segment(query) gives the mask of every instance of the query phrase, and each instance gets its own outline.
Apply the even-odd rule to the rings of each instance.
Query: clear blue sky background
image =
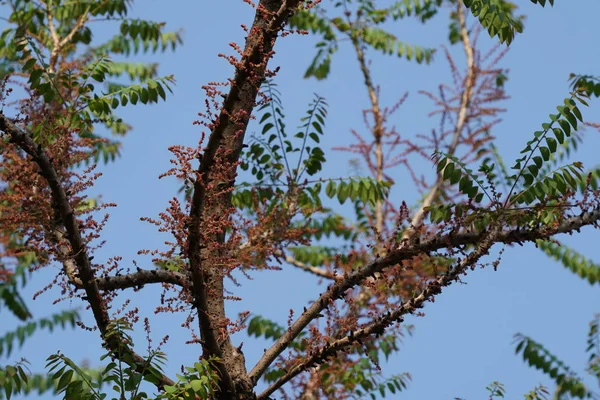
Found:
[[[517,399],[538,384],[552,385],[542,374],[528,367],[514,353],[513,334],[520,331],[540,341],[580,373],[584,375],[587,324],[596,312],[600,312],[599,291],[529,245],[507,249],[497,273],[489,269],[475,271],[465,279],[466,285],[452,285],[432,304],[426,305],[424,318],[409,317],[406,322],[415,325],[415,336],[406,338],[399,352],[383,367],[387,374],[410,372],[414,378],[407,392],[397,398],[420,399],[487,398],[486,386],[495,380],[506,384],[508,399]],[[123,255],[125,265],[135,259],[141,267],[150,267],[149,260],[135,255],[138,249],[159,247],[165,238],[138,218],[145,216],[156,216],[179,187],[175,180],[157,180],[157,176],[170,167],[167,147],[174,144],[195,145],[201,131],[191,123],[204,108],[203,83],[224,80],[232,74],[232,68],[216,54],[230,52],[228,42],[242,43],[244,34],[239,25],[252,23],[253,10],[240,0],[224,0],[211,2],[146,0],[135,3],[133,16],[167,22],[170,29],[184,29],[184,45],[176,53],[144,58],[160,61],[160,74],[174,74],[177,80],[175,94],[159,105],[131,108],[120,113],[136,128],[125,139],[120,161],[100,168],[104,173],[92,193],[101,193],[103,200],[118,203],[104,232],[107,243],[95,259]],[[567,76],[570,72],[600,74],[600,24],[596,24],[600,8],[598,0],[558,1],[555,7],[545,9],[522,0],[522,12],[528,15],[525,33],[516,38],[502,65],[511,68],[506,90],[513,98],[505,104],[509,111],[494,132],[503,156],[513,160],[525,143],[568,94]],[[279,41],[272,65],[282,66],[276,81],[283,93],[288,126],[295,126],[315,92],[327,99],[330,105],[323,148],[352,143],[351,129],[363,130],[362,113],[368,102],[358,67],[350,49],[343,45],[335,57],[330,77],[322,82],[301,79],[314,53],[315,37],[292,36]],[[430,67],[370,52],[375,82],[384,83],[381,95],[383,105],[390,105],[408,90],[409,98],[391,122],[405,135],[426,133],[439,122],[426,116],[432,104],[416,92],[420,89],[434,90],[440,82],[450,82],[446,60],[440,52]],[[284,323],[290,308],[299,310],[321,290],[310,275],[287,268],[280,272],[257,273],[234,292],[244,300],[227,306],[231,317],[246,309]],[[98,334],[78,330],[39,335],[9,359],[25,356],[38,371],[49,354],[59,349],[78,362],[85,359],[98,366],[100,350]],[[170,358],[168,370],[173,374],[181,364],[192,364],[200,349],[182,344],[188,337],[187,330],[179,328],[181,317],[153,317],[153,336],[157,342],[165,333],[172,337],[165,349]],[[413,21],[394,23],[391,31],[407,42],[434,47],[446,44],[448,17],[444,10],[424,27]],[[600,261],[594,247],[600,243],[600,232],[587,228],[578,236],[565,238],[566,242]],[[581,153],[575,157],[589,167],[599,164],[600,134],[589,129]],[[57,294],[46,294],[31,304],[38,318],[66,307],[83,307],[79,302],[51,305]],[[352,173],[346,153],[330,152],[325,170],[329,177]],[[234,342],[243,341],[249,367],[256,361],[266,344],[238,334]],[[159,290],[148,287],[134,296],[143,311],[152,316]],[[398,187],[392,195],[399,199],[415,200],[412,181],[400,175],[395,177]],[[47,271],[36,276],[26,288],[27,297],[43,286],[54,271]],[[588,120],[600,120],[599,104],[583,113]],[[0,333],[13,328],[15,321],[3,313]],[[138,339],[140,350],[146,346],[141,334]],[[424,173],[433,174],[433,168],[423,165]],[[101,35],[110,33],[108,25],[100,30]],[[90,322],[90,313],[82,309],[86,321]],[[589,378],[586,382],[593,387],[598,384]]]

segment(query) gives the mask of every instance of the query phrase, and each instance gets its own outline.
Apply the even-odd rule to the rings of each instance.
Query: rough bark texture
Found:
[[[9,136],[11,141],[29,155],[34,163],[38,165],[40,174],[47,182],[51,192],[55,218],[59,225],[51,234],[59,241],[64,236],[70,246],[60,246],[62,254],[60,256],[66,258],[65,269],[72,268],[77,270],[76,275],[85,293],[97,325],[108,349],[121,354],[128,354],[133,360],[138,371],[145,374],[149,373],[144,359],[137,354],[122,341],[118,335],[106,336],[110,319],[105,301],[98,285],[90,260],[89,253],[67,194],[52,162],[42,147],[34,141],[30,133],[21,129],[0,113],[0,130]],[[159,374],[159,389],[166,385],[173,385],[174,381],[164,375]]]
[[[188,245],[188,251],[195,304],[198,314],[204,357],[216,356],[223,361],[216,364],[221,376],[220,399],[253,398],[254,382],[248,379],[243,354],[233,346],[227,331],[224,298],[224,270],[210,261],[221,259],[222,255],[217,246],[225,242],[224,226],[219,232],[211,228],[211,223],[230,213],[231,203],[230,189],[234,186],[237,165],[242,148],[246,129],[261,85],[265,78],[267,62],[271,58],[273,47],[282,27],[300,4],[300,0],[277,1],[273,0],[263,0],[258,4],[254,21],[248,35],[241,60],[237,63],[235,77],[230,82],[230,90],[224,101],[218,118],[215,122],[199,166],[192,199]],[[216,244],[217,250],[212,252],[207,249],[208,243]]]
[[[521,228],[501,230],[489,237],[489,232],[447,233],[419,243],[415,243],[407,247],[389,252],[386,256],[377,258],[363,267],[350,274],[344,275],[343,279],[332,284],[293,322],[282,336],[268,349],[250,372],[251,379],[255,380],[259,379],[273,362],[305,328],[312,321],[318,317],[320,313],[331,305],[333,301],[341,298],[347,290],[359,285],[362,281],[387,268],[398,264],[420,254],[426,254],[449,247],[454,248],[466,245],[474,245],[480,247],[482,243],[487,242],[508,244],[513,243],[533,242],[538,239],[545,239],[557,234],[574,232],[585,226],[592,225],[596,226],[600,220],[600,207],[569,218],[556,226],[541,228],[525,229]],[[410,299],[405,304],[413,303],[428,291],[440,289],[437,279],[432,283],[435,287],[426,287],[424,291],[417,294]],[[315,364],[323,362],[333,349],[329,348],[321,357],[316,357],[312,364],[306,364],[304,370]],[[349,345],[353,343],[352,337],[348,336],[345,344]],[[336,346],[335,351],[342,350]],[[426,300],[432,296],[425,296]]]

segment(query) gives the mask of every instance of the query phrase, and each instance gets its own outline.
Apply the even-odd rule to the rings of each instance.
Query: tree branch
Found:
[[[101,290],[110,290],[123,289],[143,286],[147,284],[160,283],[166,283],[184,287],[190,284],[189,279],[185,274],[173,271],[157,270],[139,270],[136,272],[118,276],[111,276],[99,278],[96,279],[96,283]]]
[[[287,347],[310,322],[319,316],[319,314],[335,301],[342,298],[346,291],[360,284],[365,278],[370,277],[388,267],[396,265],[402,261],[410,259],[420,254],[427,254],[434,251],[446,248],[454,248],[465,245],[478,245],[489,235],[485,232],[455,233],[451,232],[419,243],[415,243],[390,252],[384,257],[377,258],[362,268],[350,274],[344,276],[343,280],[335,282],[294,321],[282,336],[267,350],[249,373],[250,378],[255,381],[259,379],[268,367]],[[522,230],[518,228],[499,231],[493,238],[493,243],[515,243],[530,242],[539,239],[545,239],[560,233],[569,233],[588,225],[597,225],[600,220],[600,207],[590,211],[584,212],[579,216],[569,217],[557,226]]]
[[[345,337],[326,344],[321,348],[311,353],[298,364],[286,372],[284,376],[267,388],[264,392],[257,396],[257,400],[265,400],[270,395],[294,377],[312,367],[325,361],[329,358],[334,357],[337,353],[357,344],[361,344],[361,339],[382,333],[389,326],[397,322],[402,322],[405,315],[413,313],[424,306],[425,302],[432,300],[435,296],[441,293],[443,287],[448,286],[469,268],[477,263],[489,250],[495,242],[498,229],[486,233],[478,244],[475,250],[459,262],[457,266],[441,277],[428,283],[422,292],[414,296],[392,312],[387,313],[364,327],[351,332]]]
[[[315,266],[309,265],[297,260],[297,259],[290,255],[288,255],[281,251],[275,251],[274,255],[278,257],[284,258],[284,260],[295,267],[312,274],[318,276],[322,278],[333,280],[341,279],[342,277],[333,273],[333,272]]]
[[[215,122],[200,164],[191,203],[189,233],[187,250],[192,278],[192,288],[199,321],[204,357],[216,356],[223,361],[216,364],[221,377],[221,386],[219,396],[223,399],[230,399],[235,392],[251,391],[254,383],[247,379],[244,359],[232,344],[226,328],[215,331],[226,322],[224,302],[223,271],[204,262],[211,257],[219,257],[221,254],[208,254],[207,243],[224,244],[225,236],[224,227],[219,231],[202,229],[211,223],[229,215],[231,207],[230,189],[234,186],[237,164],[243,144],[244,136],[260,86],[265,78],[267,62],[273,56],[273,47],[280,31],[294,11],[299,7],[301,0],[261,0],[257,6],[254,22],[250,29],[240,61],[235,63],[236,69],[235,77],[230,81],[230,90],[224,100],[219,116]],[[202,232],[215,232],[210,234]]]
[[[87,18],[91,6],[88,6],[85,11],[80,17],[66,36],[61,39],[58,34],[54,24],[54,16],[52,10],[52,6],[50,2],[46,2],[46,14],[48,27],[53,44],[49,60],[49,71],[54,73],[56,62],[58,58],[59,54],[66,45],[71,42],[76,33],[82,28]]]
[[[125,356],[130,356],[133,361],[138,372],[149,375],[145,359],[123,344],[118,335],[112,335],[106,336],[108,325],[110,321],[105,302],[98,287],[91,264],[86,246],[80,231],[78,222],[70,205],[69,200],[56,171],[48,156],[40,145],[34,142],[30,134],[22,130],[0,112],[0,130],[10,137],[10,142],[15,144],[28,154],[39,167],[41,176],[45,178],[51,191],[53,205],[56,218],[64,228],[64,233],[70,245],[70,250],[65,246],[61,248],[61,256],[74,261],[77,272],[101,334],[108,348],[114,351],[114,355]],[[165,375],[159,373],[157,386],[161,389],[165,385],[175,385],[173,381]],[[56,228],[57,233],[63,230]]]
[[[467,70],[464,82],[464,89],[462,93],[460,106],[452,140],[447,151],[447,155],[454,155],[463,130],[467,120],[467,114],[471,100],[476,80],[476,68],[473,47],[471,44],[466,24],[463,1],[457,2],[457,18],[459,22],[460,30],[460,35],[467,62]],[[443,174],[439,173],[434,184],[411,220],[411,227],[415,228],[420,225],[425,214],[425,209],[430,206],[438,195],[443,183]],[[402,239],[409,239],[411,235],[415,235],[414,229],[407,229],[404,233]]]
[[[145,284],[160,283],[166,283],[184,287],[190,285],[189,277],[182,273],[173,271],[153,269],[154,270],[146,270],[138,269],[137,272],[123,275],[113,276],[107,276],[99,278],[95,278],[97,286],[101,290],[111,290],[124,289],[144,286]],[[67,246],[58,244],[61,255],[66,258],[63,261],[63,268],[70,282],[78,288],[83,288],[83,283],[77,272],[77,266],[75,262],[69,255],[69,250]],[[52,233],[56,243],[62,243],[64,239],[64,232],[56,228]]]

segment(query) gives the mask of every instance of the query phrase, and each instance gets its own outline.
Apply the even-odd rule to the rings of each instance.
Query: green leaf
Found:
[[[329,181],[326,187],[326,192],[325,190],[326,195],[330,198],[332,198],[335,196],[336,192],[336,185],[334,181]]]
[[[73,377],[74,371],[70,369],[69,369],[61,376],[57,384],[57,390],[58,392],[62,392],[71,381]]]
[[[557,143],[555,139],[550,137],[546,137],[546,142],[549,148],[551,153],[555,153],[557,149]]]
[[[571,128],[569,124],[566,120],[562,119],[558,121],[558,122],[562,129],[564,133],[567,137],[569,137],[571,133]]]
[[[350,193],[351,187],[351,186],[344,182],[340,182],[338,186],[337,195],[338,200],[340,204],[344,204]]]
[[[264,125],[261,133],[264,135],[265,134],[272,128],[274,127],[274,124],[272,123],[268,123]]]
[[[516,33],[521,33],[523,29],[523,16],[514,16],[513,11],[516,7],[512,3],[501,0],[463,0],[464,4],[479,21],[482,26],[486,29],[491,37],[497,37],[503,43],[510,45],[514,38]]]

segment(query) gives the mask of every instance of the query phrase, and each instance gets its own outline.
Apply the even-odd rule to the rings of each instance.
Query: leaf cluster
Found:
[[[557,395],[564,394],[568,394],[576,398],[591,398],[592,394],[583,383],[569,367],[562,361],[548,350],[541,344],[526,336],[521,334],[515,335],[516,351],[517,354],[521,353],[524,360],[531,366],[542,371],[554,380],[558,387]]]
[[[40,319],[36,321],[31,321],[24,325],[18,327],[14,330],[6,333],[2,336],[0,336],[0,356],[10,356],[14,348],[14,343],[18,341],[18,346],[22,347],[26,339],[30,338],[38,329],[46,329],[52,332],[58,327],[64,329],[69,326],[74,327],[79,317],[78,311],[72,310],[65,310],[65,311],[51,315],[50,317]]]
[[[542,130],[534,132],[534,138],[527,142],[526,146],[520,153],[524,155],[517,159],[511,168],[519,172],[510,177],[514,182],[513,187],[522,180],[523,190],[512,197],[510,203],[530,204],[537,199],[542,201],[549,196],[554,196],[559,193],[564,195],[568,188],[576,190],[583,178],[580,172],[583,167],[580,162],[576,162],[540,177],[540,171],[545,163],[551,160],[552,155],[557,154],[558,144],[565,144],[565,138],[569,138],[578,127],[578,121],[583,122],[582,114],[578,107],[577,102],[587,105],[584,99],[577,93],[573,92],[570,97],[565,99],[563,105],[557,107],[558,114],[550,114],[550,121],[542,124]]]
[[[0,384],[3,388],[5,397],[9,400],[13,394],[30,393],[34,387],[41,393],[50,389],[66,400],[103,400],[108,398],[110,392],[114,393],[113,400],[121,400],[125,398],[133,400],[150,399],[161,399],[172,400],[200,398],[209,399],[216,392],[219,378],[214,366],[214,359],[204,359],[194,363],[194,367],[185,367],[183,374],[177,375],[178,380],[174,386],[166,385],[163,393],[154,397],[141,389],[144,381],[156,384],[167,358],[164,353],[155,350],[149,352],[141,369],[128,354],[118,354],[108,351],[100,360],[108,360],[108,364],[101,370],[93,370],[82,368],[62,353],[57,353],[48,357],[46,365],[48,376],[32,375],[24,367],[24,362],[0,368]],[[123,339],[125,343],[132,344],[130,333],[132,329],[131,323],[119,318],[110,323],[107,336],[117,335]],[[105,390],[108,384],[109,391]]]
[[[27,87],[43,98],[46,103],[56,102],[71,113],[70,120],[59,122],[78,130],[83,137],[100,138],[93,127],[99,123],[116,135],[123,135],[132,128],[112,111],[127,104],[154,103],[160,98],[165,99],[167,90],[171,91],[172,77],[157,77],[157,63],[113,62],[109,56],[136,53],[154,53],[176,48],[181,42],[180,32],[166,32],[164,23],[126,18],[131,2],[126,0],[110,0],[101,2],[91,1],[81,1],[75,2],[57,1],[46,4],[49,10],[27,1],[13,1],[13,13],[7,18],[11,24],[0,34],[0,75],[15,73],[20,70],[27,80]],[[89,17],[121,20],[120,34],[104,43],[91,47],[93,32]],[[119,154],[119,141],[107,139],[96,142],[95,159],[114,160]],[[57,60],[51,61],[57,46],[47,27],[50,21],[60,39],[69,36],[69,42],[58,49]],[[131,84],[109,80],[120,77],[128,77]],[[63,67],[63,61],[68,61],[68,67]]]
[[[400,40],[393,34],[379,26],[385,23],[389,19],[396,20],[408,17],[414,16],[425,22],[436,14],[438,9],[442,5],[442,0],[409,0],[395,1],[388,7],[378,7],[376,2],[369,0],[358,0],[356,7],[356,20],[352,22],[349,18],[341,17],[328,18],[324,9],[318,6],[311,9],[297,12],[290,20],[291,27],[311,32],[320,36],[321,40],[316,45],[317,52],[305,73],[305,78],[314,77],[319,80],[324,79],[330,74],[332,58],[339,48],[340,37],[350,38],[359,41],[361,46],[366,46],[382,53],[392,55],[421,63],[428,63],[432,61],[435,49],[412,45]],[[333,6],[334,10],[349,6],[344,2],[336,2]]]
[[[595,284],[600,282],[600,265],[594,262],[577,251],[566,246],[550,241],[543,241],[539,240],[535,243],[542,251],[552,258],[560,262],[568,269],[583,279],[587,279],[590,284]]]
[[[513,2],[502,0],[463,0],[464,4],[479,21],[482,27],[486,29],[491,37],[496,37],[503,43],[510,45],[514,39],[516,33],[521,33],[523,30],[523,17],[513,15],[517,7]]]

